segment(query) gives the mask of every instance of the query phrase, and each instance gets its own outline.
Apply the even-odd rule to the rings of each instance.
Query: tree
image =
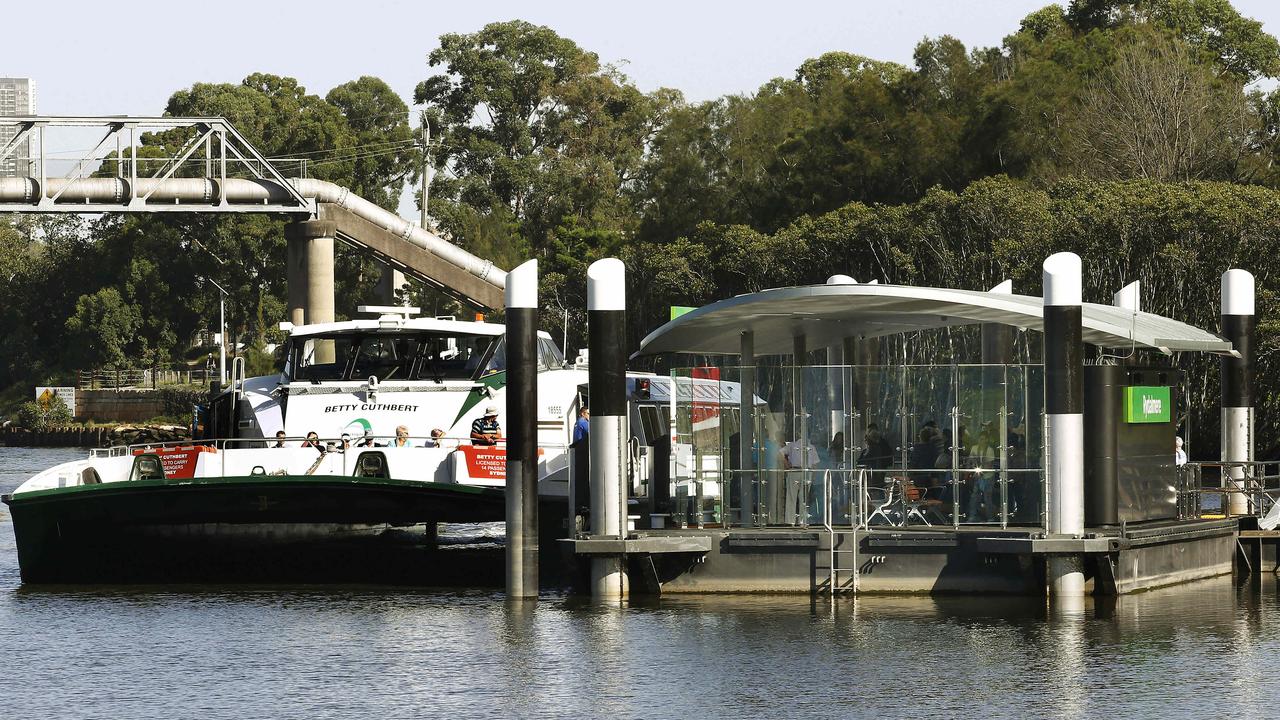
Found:
[[[71,341],[72,357],[83,368],[112,367],[126,366],[130,355],[129,346],[142,322],[138,308],[125,302],[118,290],[108,286],[90,295],[82,295],[76,303],[75,314],[66,321],[65,329]]]
[[[1079,159],[1079,166],[1092,176],[1104,178],[1147,178],[1159,180],[1233,179],[1251,140],[1253,120],[1239,84],[1218,79],[1210,68],[1196,62],[1186,42],[1156,33],[1142,33],[1133,41],[1117,47],[1115,60],[1105,72],[1088,84],[1082,96],[1073,133],[1074,156]]]
[[[354,147],[351,191],[393,212],[398,206],[401,190],[406,180],[417,172],[420,165],[421,152],[408,119],[408,109],[403,100],[382,80],[372,76],[365,76],[334,88],[325,97],[327,102],[340,110],[354,138]],[[322,163],[336,161],[321,159]]]

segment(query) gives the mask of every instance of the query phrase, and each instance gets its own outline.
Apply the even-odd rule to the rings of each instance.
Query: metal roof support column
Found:
[[[1048,495],[1047,532],[1051,535],[1082,537],[1084,530],[1084,471],[1082,299],[1082,274],[1080,257],[1073,253],[1060,251],[1043,262],[1043,298],[1046,434],[1045,463]],[[1050,594],[1056,598],[1082,597],[1085,590],[1082,556],[1078,555],[1053,555],[1047,559],[1047,577]]]
[[[740,524],[745,527],[754,527],[756,515],[756,489],[758,482],[755,457],[755,427],[754,400],[756,392],[756,358],[754,348],[754,332],[747,330],[740,333],[740,369],[739,373],[740,391],[740,406],[738,475],[740,506]]]
[[[1221,276],[1221,334],[1230,341],[1240,357],[1222,356],[1220,365],[1221,405],[1221,458],[1223,462],[1250,462],[1253,458],[1253,441],[1254,370],[1253,361],[1256,323],[1255,304],[1255,282],[1252,274],[1242,269],[1230,269]],[[1241,491],[1230,493],[1228,504],[1230,515],[1241,515],[1250,513],[1250,499],[1245,490],[1245,468],[1237,466],[1226,470],[1233,485]]]
[[[804,393],[804,386],[807,379],[805,369],[808,365],[808,352],[805,335],[801,333],[793,336],[793,425],[789,440],[799,442],[799,448],[797,452],[799,463],[798,472],[790,471],[786,473],[786,489],[783,522],[794,525],[807,525],[808,515],[808,498],[809,494],[806,490],[806,483],[808,479],[810,445],[808,416]]]

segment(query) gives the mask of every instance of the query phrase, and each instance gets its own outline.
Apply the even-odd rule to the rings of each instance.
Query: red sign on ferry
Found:
[[[483,480],[504,480],[506,476],[506,451],[504,447],[498,446],[488,446],[460,445],[457,450],[462,453],[465,460],[467,474],[470,479]],[[544,453],[543,448],[537,448],[537,454],[540,458]]]
[[[497,446],[484,446],[462,445],[457,449],[462,452],[465,458],[468,476],[473,479],[504,479],[506,475],[506,456],[505,449]]]
[[[195,470],[199,455],[206,452],[217,452],[216,448],[209,446],[181,446],[174,447],[147,449],[135,449],[133,455],[140,455],[144,453],[157,455],[160,459],[166,478],[172,479],[177,478],[181,479],[194,477]]]

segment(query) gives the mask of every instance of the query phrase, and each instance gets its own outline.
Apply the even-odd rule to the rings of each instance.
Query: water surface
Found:
[[[679,597],[609,608],[555,595],[534,604],[506,604],[500,592],[367,587],[278,586],[156,586],[22,587],[8,515],[0,515],[0,696],[6,717],[135,718],[272,718],[569,717],[575,718],[828,717],[1260,717],[1272,715],[1280,684],[1270,665],[1280,656],[1280,609],[1275,581],[1236,587],[1228,578],[1088,604],[1080,615],[1055,616],[1037,599],[874,597],[811,600],[808,596]],[[0,448],[0,492],[8,492],[26,477],[47,465],[83,456],[76,450]]]

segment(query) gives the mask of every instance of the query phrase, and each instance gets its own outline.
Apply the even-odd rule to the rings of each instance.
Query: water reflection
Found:
[[[1261,715],[1280,689],[1267,664],[1280,650],[1280,603],[1274,578],[1237,587],[1228,577],[1108,600],[1087,598],[1072,613],[1055,613],[1042,598],[940,596],[671,596],[603,607],[582,599],[547,596],[537,603],[506,603],[499,591],[417,591],[388,587],[258,586],[20,587],[11,526],[0,521],[0,653],[12,666],[0,679],[7,716],[141,717],[174,714],[214,718],[382,716],[771,717],[891,716],[946,717],[1162,717],[1179,712],[1248,717]]]

